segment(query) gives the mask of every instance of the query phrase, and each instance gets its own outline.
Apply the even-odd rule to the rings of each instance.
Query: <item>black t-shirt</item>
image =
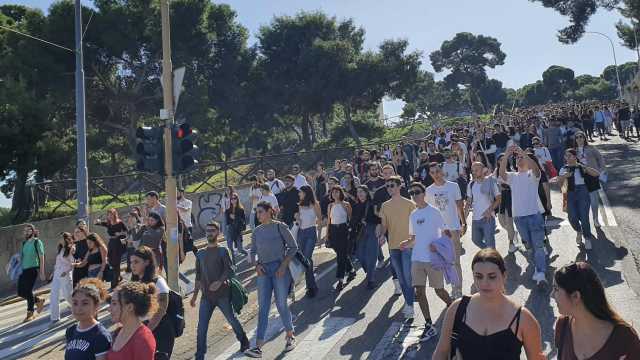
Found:
[[[381,187],[385,185],[385,182],[383,178],[379,177],[375,178],[377,179],[370,179],[364,184],[368,187],[369,191],[375,192],[377,190]]]
[[[88,250],[87,240],[86,239],[82,239],[75,242],[76,250],[75,248],[74,258],[77,260],[83,260]]]
[[[629,108],[625,107],[618,110],[618,116],[620,121],[629,121],[631,117],[631,114]]]
[[[111,347],[112,339],[110,333],[102,324],[98,323],[93,326],[84,330],[79,330],[76,324],[67,329],[65,336],[66,340],[65,360],[94,360],[98,356],[105,355]]]
[[[280,207],[282,211],[282,221],[288,225],[293,223],[295,213],[298,212],[299,192],[294,186],[289,190],[285,190],[279,194],[280,198],[278,199]]]
[[[493,135],[493,139],[495,143],[498,148],[506,148],[506,146],[509,140],[509,136],[505,133],[501,132]]]

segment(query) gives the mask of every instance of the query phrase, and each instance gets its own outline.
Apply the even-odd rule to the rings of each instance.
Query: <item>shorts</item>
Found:
[[[444,280],[443,273],[439,270],[432,268],[431,263],[416,261],[412,261],[411,266],[412,286],[426,286],[427,279],[430,287],[434,289],[444,289]]]

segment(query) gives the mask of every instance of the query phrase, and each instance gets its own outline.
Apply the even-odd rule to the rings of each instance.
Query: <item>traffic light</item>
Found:
[[[153,173],[164,174],[164,156],[163,127],[139,127],[136,131],[137,144],[136,147],[136,167],[138,171],[150,172]]]
[[[188,123],[174,125],[172,131],[172,142],[173,158],[172,162],[173,166],[173,173],[177,175],[186,173],[194,169],[198,162],[196,157],[198,149],[193,142],[193,138],[196,133]]]

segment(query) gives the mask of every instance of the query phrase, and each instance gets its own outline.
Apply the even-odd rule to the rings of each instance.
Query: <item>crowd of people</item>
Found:
[[[192,250],[196,258],[196,284],[190,303],[194,308],[200,299],[195,359],[203,359],[207,350],[207,331],[214,308],[218,307],[240,341],[240,351],[250,357],[261,358],[273,299],[286,333],[286,353],[297,346],[292,317],[287,301],[295,280],[290,263],[303,263],[307,298],[314,298],[320,291],[314,275],[313,251],[323,245],[336,251],[336,292],[340,292],[363,269],[368,290],[380,286],[378,272],[386,266],[382,248],[387,243],[395,292],[404,299],[403,316],[412,321],[416,300],[426,322],[420,341],[428,341],[438,335],[427,299],[427,285],[448,306],[433,359],[447,359],[456,354],[468,359],[519,359],[523,348],[528,359],[544,359],[540,326],[533,314],[503,291],[508,273],[502,255],[496,249],[497,223],[507,232],[509,254],[521,250],[536,269],[531,279],[540,286],[551,283],[561,316],[554,328],[559,359],[640,359],[640,343],[636,331],[611,308],[596,272],[585,262],[570,263],[551,274],[548,267],[549,245],[544,223],[554,212],[566,211],[578,245],[589,251],[596,240],[591,224],[598,230],[598,193],[607,180],[605,160],[591,143],[596,136],[605,141],[615,128],[621,138],[640,137],[640,111],[622,103],[557,104],[499,112],[486,121],[476,119],[468,123],[436,129],[422,138],[403,141],[397,145],[357,150],[352,159],[337,159],[332,170],[319,163],[305,176],[300,165],[292,165],[291,172],[278,179],[275,169],[256,172],[249,190],[250,210],[244,208],[238,191],[230,185],[223,194],[221,223],[212,220],[206,226],[207,247],[197,252],[191,237],[191,202],[179,190],[178,205],[181,234],[180,259]],[[67,330],[67,359],[149,359],[170,358],[177,333],[170,289],[161,274],[166,265],[165,210],[156,192],[148,192],[144,208],[134,208],[124,222],[114,209],[94,225],[107,227],[107,244],[82,221],[73,232],[62,234],[53,274],[51,319],[57,322],[60,291],[70,304],[77,324]],[[46,278],[43,246],[33,225],[25,227],[22,251],[22,272],[18,280],[18,294],[27,300],[29,322],[45,303],[32,292],[37,277]],[[237,317],[238,310],[235,265],[245,255],[256,268],[258,312],[256,343],[251,345]],[[471,222],[471,241],[481,249],[472,259],[473,286],[466,295],[462,287],[461,238],[468,230],[468,218]],[[107,296],[105,281],[111,283],[110,310],[118,330],[112,335],[95,319],[98,309]],[[557,186],[563,192],[563,209],[552,208],[550,186]],[[120,264],[124,256],[131,281],[121,281]],[[242,235],[251,228],[251,244],[245,249]],[[218,245],[222,235],[227,248]]]

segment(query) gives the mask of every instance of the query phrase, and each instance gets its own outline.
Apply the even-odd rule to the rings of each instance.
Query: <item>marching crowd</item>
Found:
[[[438,335],[427,299],[427,285],[448,306],[433,359],[447,359],[456,355],[469,359],[519,359],[523,348],[528,359],[544,359],[540,325],[533,314],[503,291],[507,275],[503,256],[496,249],[497,223],[507,232],[510,253],[522,251],[536,268],[532,280],[541,287],[549,282],[561,316],[554,327],[558,359],[640,359],[640,341],[635,330],[611,308],[598,275],[587,262],[574,262],[549,274],[548,262],[550,247],[544,223],[555,212],[566,211],[578,245],[589,251],[596,240],[591,224],[598,230],[598,192],[607,181],[606,162],[591,142],[613,136],[613,128],[621,138],[640,137],[640,111],[622,102],[610,103],[558,104],[502,111],[488,120],[435,129],[421,139],[406,140],[396,145],[357,150],[352,159],[338,159],[331,170],[320,163],[305,175],[299,165],[292,165],[290,173],[278,178],[274,169],[256,172],[249,191],[250,209],[244,209],[239,193],[231,185],[224,191],[222,222],[210,221],[206,226],[207,247],[198,251],[191,240],[191,202],[179,190],[178,205],[181,235],[180,259],[192,250],[196,258],[196,283],[189,305],[199,307],[196,359],[203,359],[207,349],[207,330],[213,310],[219,308],[240,342],[240,351],[252,358],[261,358],[273,298],[287,336],[285,353],[296,348],[295,331],[287,299],[298,276],[305,278],[307,298],[314,298],[320,290],[314,277],[313,251],[323,245],[335,251],[337,267],[334,291],[339,292],[363,269],[368,290],[379,286],[377,272],[386,266],[382,246],[387,243],[395,292],[404,298],[403,316],[412,321],[416,300],[426,323],[420,341],[428,341]],[[109,238],[106,243],[82,221],[72,233],[63,233],[52,277],[51,321],[59,320],[59,294],[69,302],[77,323],[68,329],[65,359],[170,359],[174,342],[184,327],[182,301],[170,290],[161,273],[166,263],[165,234],[166,212],[156,192],[149,192],[143,208],[134,208],[124,222],[114,208],[95,225],[106,227]],[[19,262],[18,295],[27,300],[27,322],[43,310],[44,300],[32,294],[36,278],[46,279],[43,244],[35,228],[27,224]],[[245,255],[255,267],[257,279],[258,325],[255,345],[250,343],[237,316],[246,300],[246,293],[235,277],[235,264]],[[472,242],[481,249],[472,259],[473,285],[469,292],[462,291],[461,238],[470,229]],[[107,297],[116,331],[110,334],[97,320],[97,312]],[[563,209],[553,209],[550,197],[551,185],[562,189]],[[122,281],[120,262],[125,256],[132,281]],[[251,228],[251,244],[245,249],[242,240],[246,229]],[[218,246],[223,235],[227,246]],[[107,292],[104,280],[110,283],[111,292]]]

